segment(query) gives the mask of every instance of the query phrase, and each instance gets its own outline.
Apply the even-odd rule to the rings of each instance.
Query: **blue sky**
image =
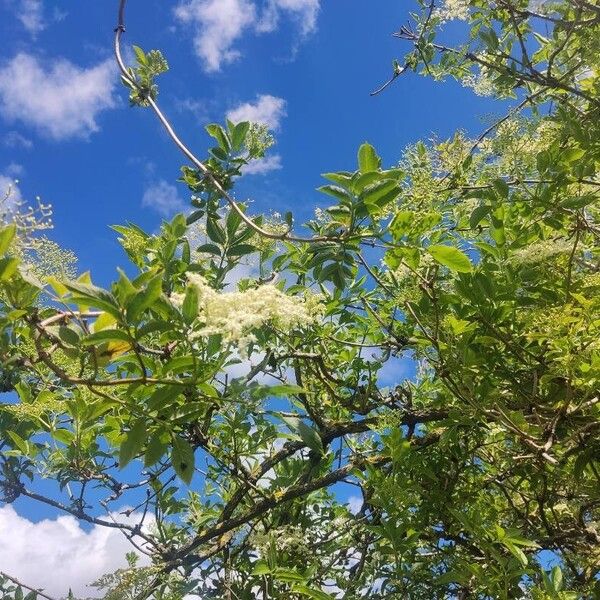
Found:
[[[444,138],[460,128],[476,135],[482,128],[482,117],[495,109],[493,104],[454,82],[440,84],[408,72],[383,94],[374,98],[368,94],[390,75],[392,58],[400,58],[407,46],[390,36],[407,18],[413,3],[375,0],[161,0],[129,0],[125,43],[162,49],[172,69],[160,79],[160,103],[186,142],[202,157],[209,143],[203,126],[227,115],[265,120],[273,128],[278,142],[267,160],[240,181],[237,191],[239,199],[252,198],[254,211],[294,211],[297,223],[311,216],[315,207],[328,201],[314,190],[321,184],[320,173],[355,168],[356,148],[365,140],[374,144],[388,166],[397,162],[407,144],[434,136]],[[110,225],[132,221],[153,232],[164,218],[186,209],[188,191],[176,181],[183,160],[149,111],[130,108],[112,57],[113,30],[116,20],[117,0],[77,2],[61,0],[0,0],[0,34],[4,50],[0,62],[0,187],[19,179],[17,191],[25,200],[38,196],[54,205],[54,239],[78,254],[80,271],[91,270],[95,281],[106,285],[126,261]],[[0,553],[0,559],[26,567],[23,577],[54,568],[57,580],[89,578],[115,567],[112,558],[81,565],[78,573],[67,572],[63,563],[49,565],[38,562],[48,558],[47,545],[70,530],[66,551],[96,552],[97,546],[120,563],[123,553],[118,536],[80,530],[70,519],[38,522],[49,515],[18,504],[0,510],[0,540],[10,530],[23,542]],[[35,546],[40,561],[30,557]]]
[[[354,167],[356,147],[366,139],[375,145],[388,165],[398,160],[405,145],[433,134],[445,137],[460,127],[476,133],[481,127],[480,117],[490,110],[490,103],[452,81],[442,85],[408,73],[384,94],[372,99],[368,93],[389,75],[392,59],[401,56],[405,46],[389,34],[408,18],[409,3],[357,0],[333,0],[320,6],[318,0],[276,0],[283,6],[294,6],[298,9],[272,8],[270,18],[264,0],[190,0],[170,2],[132,0],[128,6],[126,43],[163,50],[172,69],[160,79],[160,102],[186,141],[202,156],[209,143],[202,126],[211,121],[222,121],[226,113],[249,103],[261,110],[248,113],[268,118],[275,127],[278,142],[269,163],[281,168],[243,178],[238,187],[239,198],[251,197],[256,210],[294,210],[298,220],[309,216],[317,203],[326,201],[315,191],[322,172]],[[55,239],[78,253],[81,269],[91,269],[99,282],[108,282],[124,259],[108,226],[131,220],[150,230],[187,203],[187,190],[176,181],[182,160],[149,111],[130,108],[112,61],[111,48],[117,1],[89,2],[26,0],[0,0],[0,33],[6,49],[0,63],[0,174],[20,179],[20,189],[25,199],[38,195],[54,205]],[[235,23],[242,11],[252,10],[247,23]]]

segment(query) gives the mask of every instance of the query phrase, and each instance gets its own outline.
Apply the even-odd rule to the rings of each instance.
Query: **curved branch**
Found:
[[[179,137],[171,124],[155,101],[149,95],[146,100],[154,112],[172,140],[179,149],[192,163],[196,168],[200,170],[229,205],[231,209],[235,211],[245,224],[252,228],[258,234],[269,239],[294,242],[315,243],[327,241],[340,241],[357,236],[355,235],[343,234],[339,236],[325,236],[303,237],[290,234],[289,231],[282,233],[276,233],[266,230],[255,223],[244,211],[235,199],[228,193],[214,176],[212,172],[183,142]],[[125,29],[125,8],[127,0],[120,0],[118,22],[115,32],[114,49],[116,60],[124,80],[132,87],[138,89],[137,83],[131,79],[129,72],[123,60],[121,50],[121,39]]]
[[[46,594],[39,589],[30,586],[24,583],[12,576],[0,570],[0,577],[7,579],[13,583],[34,593],[38,596],[47,600],[56,600],[56,599]]]

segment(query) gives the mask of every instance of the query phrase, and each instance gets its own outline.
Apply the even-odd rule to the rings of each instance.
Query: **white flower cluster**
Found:
[[[531,244],[513,252],[511,259],[513,263],[520,265],[535,264],[539,264],[554,258],[560,255],[566,255],[573,251],[573,242],[566,240],[551,239],[537,242]]]
[[[454,20],[467,20],[469,16],[469,12],[470,0],[445,0],[442,6],[436,10],[435,14],[442,22],[446,22]]]
[[[493,81],[489,75],[488,70],[482,66],[477,74],[472,73],[462,78],[462,84],[466,87],[471,88],[479,96],[491,96],[498,92]]]
[[[199,319],[204,325],[195,333],[196,337],[221,334],[225,342],[237,344],[239,353],[243,357],[247,355],[248,347],[256,338],[252,331],[267,323],[271,323],[282,330],[289,330],[297,326],[310,324],[319,313],[318,307],[319,301],[317,297],[298,298],[287,295],[271,284],[243,291],[227,292],[219,292],[210,287],[205,278],[197,274],[188,274],[188,284],[196,288],[199,298]],[[184,294],[173,294],[171,298],[174,304],[181,306],[184,299]]]

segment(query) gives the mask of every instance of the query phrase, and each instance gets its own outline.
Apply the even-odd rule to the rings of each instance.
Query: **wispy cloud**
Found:
[[[25,172],[25,168],[20,164],[14,162],[10,162],[3,171],[9,176],[17,178],[22,176]]]
[[[33,142],[18,132],[16,131],[10,131],[3,136],[2,141],[3,145],[10,148],[18,148],[31,149],[33,146]]]
[[[46,23],[44,17],[42,0],[20,0],[14,8],[18,19],[26,30],[34,37],[46,28]]]
[[[178,190],[175,186],[170,184],[163,180],[161,180],[150,185],[145,191],[142,200],[142,205],[155,211],[163,216],[168,217],[172,216],[178,212],[184,211],[186,207],[184,202],[179,195]]]
[[[175,16],[180,22],[192,25],[195,31],[194,36],[194,45],[196,53],[202,61],[206,72],[212,72],[219,71],[223,65],[233,62],[239,56],[239,52],[232,47],[244,30],[251,26],[256,21],[256,12],[255,5],[248,0],[187,0],[180,3],[175,9]]]
[[[102,575],[126,566],[125,554],[133,549],[130,543],[118,529],[94,526],[88,531],[84,530],[73,516],[65,516],[33,522],[17,514],[12,506],[2,506],[0,510],[0,563],[2,570],[35,587],[44,588],[48,593],[57,597],[66,597],[70,586],[76,597],[87,597],[96,595],[87,586]],[[132,515],[131,522],[135,522],[139,515]],[[122,516],[116,516],[123,521]]]
[[[257,31],[270,32],[278,28],[281,15],[287,13],[299,23],[301,36],[305,36],[315,31],[320,4],[319,0],[269,0],[266,5],[257,24]]]
[[[215,72],[240,57],[240,51],[234,46],[245,32],[265,33],[272,32],[278,29],[282,15],[288,15],[299,24],[300,36],[304,38],[315,30],[321,0],[267,0],[259,4],[252,0],[181,0],[175,9],[175,16],[178,21],[191,27],[194,33],[194,45],[196,54],[201,59],[205,72]]]
[[[75,137],[86,137],[98,130],[97,118],[100,112],[117,106],[112,94],[116,83],[115,71],[111,59],[89,68],[82,68],[65,59],[60,59],[47,63],[30,54],[19,53],[0,68],[0,111],[5,119],[11,122],[19,121],[37,130],[44,135],[55,140],[62,140]]]

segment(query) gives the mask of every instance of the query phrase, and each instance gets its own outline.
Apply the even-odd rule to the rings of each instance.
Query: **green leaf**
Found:
[[[254,576],[263,576],[272,573],[271,569],[268,564],[266,560],[258,560],[255,564],[253,570],[251,574]]]
[[[133,45],[133,49],[137,60],[140,65],[144,65],[144,66],[148,64],[148,61],[145,53],[139,46],[135,45]]]
[[[27,441],[26,441],[20,436],[15,432],[11,431],[7,431],[7,432],[13,443],[16,448],[18,448],[26,456],[29,452],[29,445]]]
[[[197,287],[193,285],[188,285],[185,295],[182,307],[182,313],[186,323],[192,323],[197,318],[199,311],[199,295]]]
[[[502,543],[521,564],[524,568],[528,563],[528,559],[524,552],[518,547],[506,539],[501,541]]]
[[[498,179],[493,180],[492,184],[494,189],[498,195],[502,199],[507,199],[509,195],[509,187],[507,183],[502,179],[498,178]]]
[[[291,395],[295,395],[305,393],[305,391],[302,387],[292,384],[280,384],[278,385],[270,386],[267,391],[270,396],[279,397],[286,397]]]
[[[316,190],[336,198],[342,202],[347,204],[353,201],[354,199],[353,195],[343,188],[335,185],[325,185],[320,187]]]
[[[551,580],[553,588],[553,591],[557,592],[557,593],[561,591],[563,586],[563,574],[561,569],[558,565],[554,566],[551,572]]]
[[[123,469],[141,450],[146,438],[146,426],[144,420],[139,420],[132,425],[120,447],[119,458],[119,468]]]
[[[467,255],[455,247],[443,245],[432,245],[427,248],[427,250],[434,259],[439,263],[447,267],[453,271],[462,272],[472,272],[472,265]]]
[[[273,572],[273,577],[278,580],[284,582],[288,583],[297,582],[302,582],[306,580],[305,576],[292,569],[281,567],[277,567]]]
[[[216,124],[208,124],[205,128],[209,135],[216,139],[219,145],[225,152],[229,153],[231,150],[231,142],[227,134],[224,129],[220,125]]]
[[[365,143],[360,146],[358,153],[358,160],[359,170],[362,174],[378,170],[381,164],[381,160],[373,147],[369,143]]]
[[[116,329],[104,329],[104,330],[94,333],[81,340],[81,344],[85,346],[93,346],[98,345],[104,342],[117,341],[132,343],[131,337],[124,331]]]
[[[293,590],[294,592],[302,594],[314,600],[335,600],[335,597],[320,590],[316,590],[308,587],[304,585],[294,585]]]
[[[173,468],[182,481],[189,485],[191,482],[194,472],[195,459],[193,449],[187,441],[179,437],[173,437],[173,445],[171,453],[171,460]]]
[[[227,251],[226,255],[229,257],[234,257],[245,256],[252,253],[257,251],[257,248],[255,246],[248,244],[240,244],[231,247]]]
[[[394,200],[395,200],[400,192],[400,188],[396,181],[390,180],[385,180],[368,187],[365,190],[361,195],[360,199],[367,204],[379,209],[381,209]]]
[[[16,225],[12,224],[7,226],[0,229],[0,255],[5,254],[8,250],[13,239],[14,239],[16,232]],[[3,189],[1,192],[4,193]]]
[[[206,228],[207,234],[210,240],[217,243],[223,245],[226,241],[226,237],[225,230],[219,226],[215,218],[211,217],[208,217],[206,223]]]
[[[157,275],[148,282],[146,288],[130,299],[127,303],[127,315],[129,319],[136,321],[146,309],[150,308],[159,298],[162,292],[162,275]]]
[[[484,218],[490,213],[491,207],[487,205],[480,205],[475,208],[471,214],[469,222],[471,228],[475,229]]]
[[[0,260],[0,280],[5,281],[9,280],[16,272],[19,264],[19,259],[12,257],[5,257]]]
[[[161,440],[161,434],[157,432],[152,434],[148,441],[144,457],[144,467],[150,467],[157,463],[162,457],[166,451],[166,445]]]
[[[52,431],[51,434],[53,438],[62,443],[66,445],[70,445],[73,441],[76,435],[72,431],[60,428]]]
[[[321,439],[317,431],[308,426],[300,418],[281,416],[282,420],[286,423],[292,432],[298,435],[305,444],[312,450],[321,455],[324,453],[324,450]]]
[[[214,244],[207,243],[202,245],[197,248],[197,252],[211,254],[217,256],[221,256],[222,252],[220,248]]]
[[[235,152],[239,151],[242,147],[246,139],[250,126],[250,122],[241,122],[236,125],[231,134],[231,142],[233,151]]]
[[[84,303],[87,305],[102,309],[116,317],[120,317],[120,313],[119,306],[114,296],[109,292],[92,284],[71,281],[64,284],[67,289],[73,293],[73,302],[80,303]]]
[[[351,184],[353,174],[349,172],[333,172],[331,173],[326,173],[322,174],[322,177],[340,186],[345,187]]]

